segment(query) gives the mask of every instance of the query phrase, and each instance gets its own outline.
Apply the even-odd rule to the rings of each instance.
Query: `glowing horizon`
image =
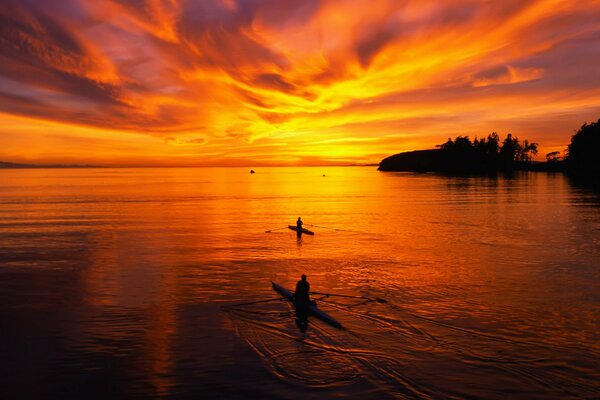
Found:
[[[494,2],[481,0],[419,1],[275,0],[271,1],[213,0],[68,1],[4,0],[0,6],[0,161],[113,165],[300,165],[371,163],[398,152],[432,147],[458,135],[485,136],[493,131],[540,143],[540,159],[545,153],[564,150],[577,127],[600,118],[600,24],[600,0],[575,2],[552,0]]]

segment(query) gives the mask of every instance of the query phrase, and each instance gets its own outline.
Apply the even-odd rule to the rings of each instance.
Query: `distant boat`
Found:
[[[288,225],[288,228],[291,230],[296,231],[299,235],[302,234],[314,235],[314,232],[311,231],[307,229],[303,228],[299,231],[297,226],[293,225]]]
[[[256,172],[254,170],[250,170],[250,173],[253,174]]]

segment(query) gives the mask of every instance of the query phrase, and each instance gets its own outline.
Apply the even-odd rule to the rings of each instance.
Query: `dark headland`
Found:
[[[55,168],[98,168],[97,166],[89,165],[79,165],[57,164],[44,165],[34,164],[28,164],[16,163],[0,161],[0,169],[32,169]]]
[[[489,174],[522,170],[531,171],[541,171],[564,172],[574,176],[589,177],[595,179],[600,178],[600,119],[596,122],[582,125],[578,131],[573,135],[565,153],[553,152],[546,154],[546,162],[533,161],[533,156],[538,154],[538,144],[524,140],[522,143],[518,137],[508,134],[503,140],[495,132],[478,140],[477,136],[473,141],[467,136],[458,136],[453,140],[449,138],[446,143],[438,145],[436,149],[421,150],[399,153],[381,160],[378,170],[383,171],[429,172],[438,172],[454,174]]]

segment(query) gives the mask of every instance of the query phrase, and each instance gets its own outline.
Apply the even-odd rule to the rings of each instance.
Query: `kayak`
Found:
[[[295,231],[299,234],[303,234],[314,235],[314,232],[311,231],[307,229],[303,228],[299,232],[297,226],[293,225],[288,225],[288,228],[291,230]]]
[[[342,330],[342,325],[338,321],[322,310],[318,308],[316,302],[312,301],[309,310],[309,314],[310,314],[335,327]],[[273,289],[288,300],[293,302],[294,296],[293,292],[274,282],[271,282]]]

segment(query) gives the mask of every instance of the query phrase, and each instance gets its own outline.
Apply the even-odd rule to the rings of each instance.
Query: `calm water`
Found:
[[[255,397],[293,399],[316,398],[599,398],[600,390],[600,196],[575,185],[561,175],[531,173],[505,178],[448,178],[443,176],[377,172],[373,167],[260,168],[252,176],[247,169],[89,169],[0,171],[0,398],[105,398],[109,397],[234,398]],[[337,318],[347,329],[340,331],[317,320],[303,333],[295,325],[292,309],[270,289],[270,279],[292,288],[301,273],[307,274],[313,290],[337,295],[318,300],[321,308]],[[300,215],[317,235],[298,239],[292,231],[281,229]]]

